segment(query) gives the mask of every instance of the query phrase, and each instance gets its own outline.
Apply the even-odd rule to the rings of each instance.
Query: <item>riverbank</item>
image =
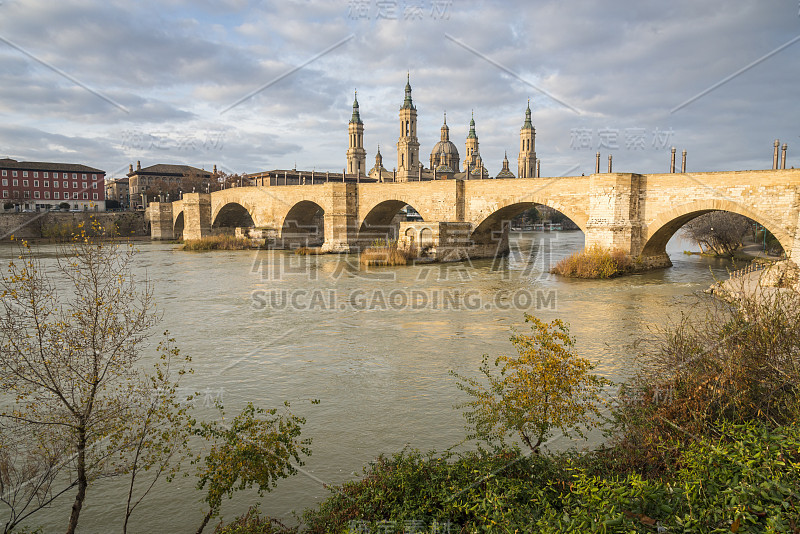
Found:
[[[145,218],[145,212],[74,212],[47,211],[35,213],[0,213],[0,241],[9,241],[12,237],[22,239],[59,239],[70,236],[78,230],[81,224],[89,228],[92,218],[105,228],[115,228],[117,233],[123,237],[127,237],[149,239],[150,235],[149,225]]]

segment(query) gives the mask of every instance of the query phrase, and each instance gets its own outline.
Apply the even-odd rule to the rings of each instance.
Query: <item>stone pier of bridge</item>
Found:
[[[274,246],[295,247],[299,242],[322,247],[322,251],[344,253],[358,250],[381,238],[392,237],[405,246],[420,246],[434,251],[439,259],[458,259],[497,256],[508,252],[508,232],[511,219],[538,204],[552,207],[570,218],[585,233],[585,245],[620,250],[631,256],[643,269],[671,266],[665,247],[670,238],[688,221],[710,211],[723,210],[745,215],[768,229],[779,241],[790,258],[800,258],[800,168],[763,171],[646,174],[628,173],[598,173],[581,177],[426,181],[394,183],[341,183],[233,188],[207,194],[190,192],[174,203],[153,203],[149,206],[152,239],[196,239],[239,228],[252,228],[269,237]],[[397,213],[408,204],[418,212],[422,221],[398,223]]]

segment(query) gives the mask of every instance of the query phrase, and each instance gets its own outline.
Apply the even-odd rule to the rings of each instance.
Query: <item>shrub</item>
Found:
[[[518,449],[508,449],[492,453],[474,452],[457,455],[450,453],[440,456],[413,450],[400,452],[390,457],[381,456],[364,469],[365,476],[360,480],[347,482],[336,488],[331,488],[331,496],[316,509],[304,511],[303,518],[308,533],[316,534],[350,532],[402,532],[404,527],[413,524],[418,530],[407,529],[406,532],[474,532],[476,527],[485,528],[500,525],[514,533],[515,525],[521,533],[530,531],[527,527],[538,513],[532,503],[557,499],[559,491],[565,487],[566,475],[557,462],[549,457],[536,455],[526,456]],[[381,530],[394,524],[396,530]]]
[[[629,256],[621,250],[609,250],[595,244],[558,262],[550,272],[564,276],[579,278],[610,278],[632,270],[633,264]]]
[[[185,240],[183,250],[192,251],[223,250],[241,250],[253,248],[252,240],[245,238],[239,238],[227,235],[221,235],[219,236],[210,236],[195,240]]]
[[[531,450],[538,453],[540,445],[555,429],[559,429],[567,436],[571,430],[582,436],[581,426],[590,427],[600,422],[601,394],[604,386],[610,383],[605,379],[591,373],[594,367],[589,360],[579,357],[574,351],[574,339],[569,335],[568,326],[558,319],[548,324],[533,316],[525,314],[526,323],[531,323],[531,334],[516,334],[510,337],[518,356],[501,356],[495,359],[493,366],[489,365],[489,355],[484,355],[480,370],[488,382],[488,387],[473,378],[464,377],[450,371],[459,380],[457,387],[471,396],[473,400],[456,407],[470,408],[464,414],[472,438],[492,443],[498,441],[502,443],[506,436],[518,435]]]
[[[221,523],[215,528],[214,534],[294,534],[298,532],[298,528],[293,528],[287,527],[277,520],[259,515],[259,511],[257,506],[253,506],[242,516],[225,525]]]
[[[371,246],[363,250],[360,255],[360,262],[362,266],[385,266],[406,265],[416,257],[416,252],[412,250],[399,249],[396,241],[376,240]]]
[[[546,533],[577,532],[676,532],[693,533],[716,532],[798,532],[800,514],[800,427],[796,424],[770,430],[768,426],[758,423],[739,425],[725,423],[715,426],[717,436],[688,444],[673,441],[668,444],[678,450],[679,466],[666,477],[646,479],[639,474],[599,472],[593,455],[562,454],[558,456],[522,455],[518,449],[498,450],[490,454],[477,452],[439,457],[414,451],[398,453],[390,458],[381,456],[366,468],[364,478],[331,489],[331,496],[317,507],[302,514],[308,533],[377,532],[538,532]]]
[[[745,293],[734,303],[703,296],[702,306],[692,315],[683,314],[677,324],[669,325],[645,344],[645,352],[640,356],[641,370],[620,397],[620,404],[615,410],[617,455],[642,471],[663,472],[673,468],[676,456],[664,443],[671,438],[692,441],[715,434],[714,425],[723,420],[739,423],[758,421],[773,427],[790,423],[799,417],[798,400],[800,387],[800,296],[788,290],[777,290],[770,292]]]
[[[323,253],[320,247],[307,247],[303,246],[305,247],[300,247],[294,250],[294,255],[319,255]]]

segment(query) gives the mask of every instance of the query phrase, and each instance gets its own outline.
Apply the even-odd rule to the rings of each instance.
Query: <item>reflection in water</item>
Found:
[[[689,303],[687,296],[712,284],[712,273],[725,274],[725,262],[681,254],[688,244],[675,237],[668,248],[673,268],[606,281],[568,280],[548,275],[550,266],[583,246],[582,232],[533,232],[515,236],[510,256],[499,261],[483,260],[463,264],[421,265],[360,271],[355,256],[296,256],[281,252],[234,252],[186,253],[169,244],[142,243],[136,268],[155,282],[157,300],[165,318],[162,327],[168,329],[183,351],[192,356],[195,373],[186,380],[186,391],[223,393],[228,414],[248,403],[276,407],[284,400],[292,401],[296,412],[307,417],[305,434],[314,439],[312,456],[301,474],[280,483],[276,491],[263,499],[261,511],[276,517],[288,517],[292,510],[302,510],[328,495],[319,480],[332,485],[350,478],[380,452],[392,453],[406,446],[441,450],[459,443],[465,435],[462,418],[451,406],[463,399],[447,371],[476,376],[481,356],[513,350],[508,340],[512,328],[524,329],[523,312],[535,313],[547,321],[559,317],[569,322],[580,354],[598,363],[598,372],[618,382],[633,370],[633,342]],[[180,479],[169,485],[161,485],[134,518],[136,532],[183,531],[199,523],[202,514],[191,479]],[[457,309],[380,306],[348,305],[354,295],[415,291],[425,294],[473,294],[481,305]],[[90,533],[120,521],[122,481],[109,481],[91,488],[81,527]],[[275,290],[336,293],[336,306],[331,310],[312,306],[253,309],[251,292]],[[539,292],[556,297],[541,310],[514,308],[513,296]],[[33,521],[48,531],[62,527],[69,509],[62,501],[58,509]],[[245,493],[222,509],[227,519],[245,511],[258,497]],[[0,252],[3,262],[13,255],[13,248],[2,246]],[[320,406],[309,406],[304,399],[321,399]],[[199,406],[200,414],[211,417],[214,412]],[[512,298],[496,302],[498,291]],[[564,439],[557,446],[570,446]]]

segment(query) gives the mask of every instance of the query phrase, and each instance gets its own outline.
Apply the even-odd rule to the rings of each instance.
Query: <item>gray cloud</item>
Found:
[[[443,110],[447,109],[452,138],[462,151],[471,112],[474,108],[483,159],[492,172],[498,171],[506,148],[513,168],[526,99],[531,97],[537,136],[537,152],[545,174],[558,174],[579,163],[579,173],[593,171],[595,151],[615,154],[615,169],[650,173],[667,169],[670,145],[689,150],[690,170],[769,167],[773,138],[789,143],[790,164],[797,164],[799,110],[794,101],[800,68],[800,43],[787,48],[673,114],[670,110],[800,34],[797,3],[787,0],[767,4],[677,1],[669,4],[631,1],[602,5],[588,0],[497,3],[455,0],[441,3],[396,1],[396,12],[379,14],[377,1],[366,1],[366,13],[356,10],[357,2],[289,1],[190,2],[186,0],[117,2],[31,0],[0,5],[0,35],[130,109],[129,115],[7,46],[0,43],[0,110],[7,116],[0,138],[4,150],[26,159],[62,159],[71,153],[91,165],[113,170],[134,159],[210,164],[221,162],[237,172],[289,166],[335,170],[344,166],[352,91],[358,87],[370,166],[379,142],[387,167],[394,167],[398,109],[402,101],[406,70],[411,70],[423,161],[438,138]],[[356,38],[221,115],[220,111],[351,34]],[[444,37],[448,33],[518,75],[524,82]],[[188,151],[212,133],[225,131],[224,146]],[[646,131],[645,146],[626,147],[627,132]],[[581,111],[579,116],[536,90],[537,86]],[[616,132],[618,149],[602,145],[600,133]],[[589,147],[576,146],[576,133],[589,131],[592,137]],[[161,141],[138,148],[131,146],[132,135]],[[665,142],[653,143],[659,132],[670,132]],[[405,10],[420,3],[422,11]]]

